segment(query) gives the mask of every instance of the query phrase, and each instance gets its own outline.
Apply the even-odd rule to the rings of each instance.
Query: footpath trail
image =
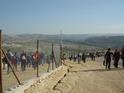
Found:
[[[74,62],[66,61],[66,66],[63,66],[63,69],[59,70],[55,73],[52,74],[48,77],[47,78],[44,83],[42,82],[26,90],[25,93],[124,93],[124,69],[119,68],[117,69],[113,68],[110,70],[106,70],[102,63],[98,62],[89,61],[85,63],[78,64]]]

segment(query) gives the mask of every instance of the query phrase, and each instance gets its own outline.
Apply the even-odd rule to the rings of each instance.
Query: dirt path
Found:
[[[32,87],[29,89],[24,92],[26,93],[124,93],[124,69],[119,68],[117,69],[113,68],[110,70],[106,70],[104,66],[102,66],[102,63],[94,62],[88,62],[79,64],[72,62],[67,61],[66,66],[67,64],[68,70],[65,65],[63,68],[64,69],[59,70],[51,75],[46,79],[45,79],[44,83],[42,82],[38,83],[37,85]]]
[[[18,77],[21,82],[22,83],[23,83],[29,80],[30,79],[37,77],[36,76],[37,71],[32,68],[33,67],[27,68],[26,67],[26,71],[22,72],[20,66],[18,67],[18,71],[15,71]],[[17,81],[14,76],[12,72],[9,73],[11,74],[7,74],[7,71],[5,70],[4,69],[2,73],[3,79],[3,89],[6,90],[10,88],[16,86],[14,85],[18,85]],[[47,72],[47,69],[48,65],[46,64],[43,65],[45,66],[40,65],[39,68],[39,74],[42,74]]]
[[[122,69],[112,69],[109,71],[104,69],[104,67],[100,64],[95,62],[91,62],[89,63],[83,64],[82,63],[83,67],[79,66],[80,67],[76,66],[78,67],[75,66],[71,68],[69,74],[68,78],[71,77],[73,77],[74,73],[78,78],[79,79],[75,81],[75,85],[73,85],[75,87],[73,87],[69,90],[68,91],[70,92],[59,92],[62,93],[124,93],[124,70]],[[63,78],[63,82],[62,80],[63,83],[64,81],[63,86],[65,86],[67,84],[71,86],[72,86],[71,84],[67,83],[64,82],[66,82]],[[61,90],[65,90],[61,88],[58,84],[57,88]]]
[[[60,79],[61,81],[63,77],[64,78],[67,72],[67,68],[68,67],[64,66],[59,70],[57,70],[57,71],[53,73],[44,80],[40,82],[37,82],[39,83],[35,85],[26,90],[25,89],[25,93],[48,93],[52,92],[57,83],[59,83]]]

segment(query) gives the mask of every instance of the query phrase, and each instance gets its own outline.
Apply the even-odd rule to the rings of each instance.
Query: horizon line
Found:
[[[124,33],[75,33],[77,34],[73,33],[72,34],[70,33],[63,33],[61,34],[64,35],[124,35]],[[9,34],[11,33],[6,34],[8,33],[3,33],[3,35],[60,35],[61,33],[57,34],[55,32],[55,34],[41,33],[15,33],[17,34],[13,33]]]

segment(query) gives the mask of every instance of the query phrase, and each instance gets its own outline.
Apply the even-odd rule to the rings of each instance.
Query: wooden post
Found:
[[[52,61],[52,70],[54,70],[54,66],[53,61],[54,58],[52,57],[54,56],[53,53],[53,42],[52,45],[52,55],[51,53]]]
[[[39,58],[38,60],[39,56],[39,40],[37,40],[37,77],[39,77]]]
[[[49,72],[50,66],[50,61],[48,64],[47,72]]]
[[[60,44],[60,63],[62,66],[62,44]]]
[[[0,93],[3,93],[2,86],[2,50],[1,52],[2,48],[2,30],[0,30]]]
[[[63,41],[62,30],[60,32],[61,39],[60,44],[60,63],[62,66],[62,61],[63,51],[63,47],[62,49],[63,45]]]
[[[56,69],[58,66],[57,67],[57,62],[55,58],[54,49],[52,47],[52,49],[53,61],[55,64]]]

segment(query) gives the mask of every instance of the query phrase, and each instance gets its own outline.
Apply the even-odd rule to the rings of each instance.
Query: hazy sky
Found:
[[[14,34],[27,33],[32,33],[51,34],[59,34],[61,29],[64,34],[77,34],[96,33],[124,33],[124,0],[0,0],[0,29],[2,29],[4,33]]]

